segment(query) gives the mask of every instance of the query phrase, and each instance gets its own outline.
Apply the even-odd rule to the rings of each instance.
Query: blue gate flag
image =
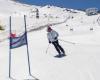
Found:
[[[28,43],[27,42],[26,38],[27,40],[26,35],[26,31],[22,36],[18,37],[10,37],[10,49],[12,49],[20,47]]]

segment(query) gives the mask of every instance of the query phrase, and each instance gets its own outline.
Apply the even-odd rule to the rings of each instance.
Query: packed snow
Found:
[[[21,35],[24,31],[24,25],[25,27],[24,20],[24,15],[26,15],[26,20],[28,35],[28,41],[30,58],[31,70],[33,77],[29,75],[28,71],[28,67],[26,45],[23,46],[15,49],[11,49],[12,53],[11,77],[16,80],[35,80],[35,77],[39,79],[40,80],[100,80],[100,29],[100,14],[95,15],[91,16],[87,16],[85,12],[72,9],[62,8],[54,6],[49,6],[49,5],[42,7],[43,6],[38,6],[23,4],[9,0],[0,0],[0,25],[2,25],[3,26],[5,30],[1,31],[0,29],[0,80],[10,80],[9,75],[9,24],[9,18],[11,15],[12,21],[12,32],[17,34],[17,36]],[[67,56],[62,58],[55,58],[54,56],[58,54],[55,49],[53,45],[48,43],[47,34],[47,30],[46,28],[48,24],[53,26],[50,26],[59,33],[59,40],[60,44],[65,50]],[[36,9],[39,9],[39,17],[37,20],[36,15]],[[70,43],[70,42],[74,42],[75,44]],[[47,49],[47,54],[46,52]]]

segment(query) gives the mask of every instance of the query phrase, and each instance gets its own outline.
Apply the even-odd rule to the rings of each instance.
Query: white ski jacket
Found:
[[[56,31],[53,30],[49,32],[48,31],[47,36],[49,41],[52,42],[57,41],[57,39],[59,35]]]

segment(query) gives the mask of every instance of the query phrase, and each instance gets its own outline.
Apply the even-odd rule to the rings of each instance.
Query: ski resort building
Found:
[[[86,8],[86,13],[88,16],[95,15],[98,13],[98,8],[88,8],[87,10]]]

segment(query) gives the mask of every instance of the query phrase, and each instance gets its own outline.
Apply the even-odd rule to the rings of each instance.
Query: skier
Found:
[[[58,57],[66,56],[64,49],[59,45],[59,43],[58,38],[59,34],[49,26],[48,25],[47,32],[48,32],[47,35],[49,43],[52,43],[59,54],[60,55],[55,56]]]

